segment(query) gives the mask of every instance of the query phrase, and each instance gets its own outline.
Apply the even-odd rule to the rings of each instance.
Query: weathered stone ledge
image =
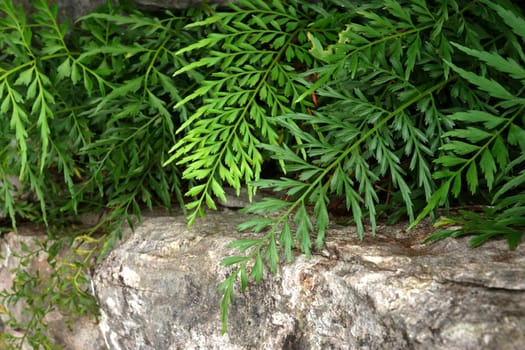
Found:
[[[172,216],[161,214],[146,216],[144,222],[104,260],[95,273],[94,284],[102,315],[98,325],[82,318],[70,332],[56,314],[49,317],[51,335],[68,349],[76,350],[125,349],[393,349],[519,349],[525,342],[525,246],[521,245],[516,251],[510,252],[503,241],[490,242],[479,249],[470,250],[466,239],[455,240],[447,239],[430,246],[419,244],[432,228],[424,225],[409,233],[404,232],[402,226],[380,227],[377,236],[358,241],[353,227],[334,227],[327,233],[325,250],[309,259],[299,254],[292,264],[283,265],[277,275],[268,277],[261,285],[251,285],[245,293],[237,293],[230,315],[229,332],[224,337],[220,333],[220,296],[216,287],[229,271],[220,265],[221,259],[234,253],[226,247],[233,239],[252,235],[237,232],[235,226],[246,218],[233,210],[226,209],[219,212],[212,212],[189,229],[182,215]],[[3,256],[7,246],[12,251],[18,249],[22,240],[28,244],[39,236],[7,234],[1,243]],[[0,270],[0,278],[6,288],[10,268],[17,263],[11,254],[8,265]],[[42,265],[41,260],[28,267],[34,269]]]
[[[146,220],[129,240],[112,253],[96,273],[96,288],[103,312],[101,327],[110,348],[117,349],[445,349],[517,349],[525,340],[525,248],[510,253],[503,242],[492,242],[477,250],[470,250],[465,240],[446,240],[431,246],[424,246],[419,243],[422,236],[429,233],[429,226],[408,235],[399,227],[382,227],[376,238],[357,239],[353,227],[334,228],[329,231],[323,256],[317,255],[310,259],[299,255],[291,265],[284,265],[277,276],[269,278],[259,286],[251,286],[245,294],[238,293],[230,315],[229,334],[220,336],[219,296],[217,286],[227,271],[219,265],[222,258],[233,253],[226,246],[235,238],[248,235],[236,233],[235,225],[244,219],[238,212],[226,210],[210,214],[188,230],[182,217],[159,217]]]

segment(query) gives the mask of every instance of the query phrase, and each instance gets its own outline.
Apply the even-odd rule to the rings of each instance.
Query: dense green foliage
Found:
[[[14,304],[20,299],[28,301],[27,311],[33,314],[29,323],[23,324],[12,318],[7,326],[24,331],[30,342],[47,347],[43,317],[49,312],[57,309],[69,315],[90,311],[94,315],[96,310],[89,283],[90,269],[113,245],[120,236],[124,221],[133,226],[133,215],[140,217],[140,210],[157,205],[171,207],[173,201],[183,204],[179,172],[176,166],[163,166],[170,148],[178,140],[175,131],[189,114],[184,107],[173,114],[172,107],[193,89],[198,75],[189,74],[179,78],[171,77],[174,71],[188,64],[176,51],[194,42],[202,34],[197,31],[183,30],[184,25],[207,15],[210,10],[205,8],[178,15],[167,14],[161,19],[139,13],[123,16],[124,9],[109,5],[72,26],[58,23],[56,7],[48,7],[47,1],[34,1],[35,13],[28,19],[21,8],[15,8],[10,0],[2,0],[0,4],[0,134],[0,182],[2,213],[11,219],[3,224],[16,228],[16,222],[29,221],[47,224],[50,239],[35,252],[25,251],[28,255],[45,253],[56,272],[50,279],[26,272],[22,263],[12,292],[3,291],[0,295],[4,302]],[[79,219],[84,214],[99,216],[99,222],[93,227],[85,227]],[[72,253],[64,258],[60,254],[62,246],[73,247]],[[23,340],[8,338],[6,342],[21,344]]]
[[[445,216],[436,221],[437,225],[459,224],[458,229],[437,231],[429,240],[470,234],[474,247],[495,236],[504,236],[512,250],[520,243],[525,225],[525,15],[509,1],[469,0],[393,0],[375,1],[329,0],[314,2],[287,0],[244,0],[219,11],[205,6],[180,13],[146,14],[109,5],[70,26],[56,22],[56,8],[49,8],[44,0],[34,1],[36,11],[29,19],[8,0],[0,3],[0,161],[1,208],[15,227],[17,218],[45,222],[50,229],[50,241],[41,249],[57,258],[57,246],[90,243],[90,249],[80,249],[74,270],[61,271],[38,300],[51,308],[67,309],[52,297],[67,289],[70,300],[88,310],[92,308],[83,285],[88,268],[111,248],[125,220],[133,225],[132,213],[139,217],[141,209],[158,205],[171,207],[173,201],[186,208],[190,225],[207,208],[216,209],[216,199],[225,199],[224,188],[246,186],[252,196],[260,188],[275,190],[276,196],[253,204],[245,211],[257,215],[239,228],[255,232],[253,238],[231,242],[239,253],[222,261],[233,273],[221,284],[223,331],[237,281],[243,291],[251,278],[259,283],[266,268],[275,273],[281,260],[291,261],[295,247],[307,255],[321,247],[330,221],[351,217],[361,238],[368,227],[373,235],[378,219],[407,217],[413,226],[424,217],[461,206],[460,217]],[[95,228],[63,229],[84,212],[101,212],[101,220]],[[34,276],[20,274],[20,285],[34,283]],[[59,276],[77,276],[66,286]],[[28,298],[22,287],[13,296]]]

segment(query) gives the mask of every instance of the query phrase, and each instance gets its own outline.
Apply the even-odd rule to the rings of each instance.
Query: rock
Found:
[[[74,322],[69,326],[68,319],[56,310],[46,315],[45,320],[47,327],[47,335],[56,343],[68,350],[99,350],[104,348],[103,338],[96,321],[87,317],[73,317]],[[22,245],[26,245],[31,251],[39,250],[38,242],[47,239],[43,229],[28,225],[20,225],[17,234],[10,232],[0,237],[0,291],[11,290],[14,277],[14,270],[20,265],[21,259],[19,255],[23,254]],[[42,253],[32,257],[25,269],[34,276],[37,271],[44,281],[53,271],[48,263],[46,254]],[[21,301],[14,305],[0,305],[0,309],[6,306],[19,323],[27,324],[32,315],[23,311],[24,305]],[[23,334],[18,330],[9,328],[6,324],[2,326],[8,318],[0,313],[0,349],[3,349],[1,336],[3,332],[22,338]],[[24,342],[23,349],[28,350],[33,348]]]
[[[58,3],[59,13],[65,17],[75,20],[88,13],[95,10],[99,7],[108,2],[107,0],[55,0],[56,3]]]
[[[183,9],[198,6],[204,2],[203,0],[134,0],[135,4],[136,4],[140,7],[148,9]],[[233,0],[208,0],[207,3],[212,4],[224,5]]]
[[[96,9],[107,2],[107,0],[56,0],[52,2],[58,4],[59,13],[61,18],[67,18],[73,21],[90,12]],[[12,0],[15,6],[21,5],[26,13],[31,13],[33,8],[32,9],[31,0]]]
[[[277,276],[268,276],[262,284],[250,286],[245,293],[238,293],[230,311],[229,332],[223,337],[220,333],[220,296],[216,288],[229,270],[220,265],[221,258],[233,254],[226,246],[235,238],[252,236],[247,233],[236,233],[235,226],[247,218],[234,211],[227,210],[210,213],[188,230],[183,217],[146,217],[133,236],[110,254],[96,271],[95,286],[102,313],[100,324],[108,349],[448,349],[521,349],[525,343],[525,245],[510,253],[504,242],[495,241],[475,250],[469,248],[466,239],[453,240],[447,239],[430,246],[420,245],[420,241],[432,228],[423,226],[414,232],[405,233],[401,227],[380,227],[376,237],[359,241],[352,227],[335,227],[328,232],[324,251],[310,259],[298,255],[292,264],[283,265]]]
[[[107,3],[107,0],[55,0],[54,3],[57,3],[61,18],[69,18],[73,21]],[[198,6],[204,2],[204,0],[134,0],[133,2],[140,8],[147,10],[157,10],[172,9],[170,10],[183,9]],[[21,5],[27,14],[32,11],[31,0],[14,0],[15,5]],[[207,0],[206,2],[209,4],[225,5],[233,0]]]

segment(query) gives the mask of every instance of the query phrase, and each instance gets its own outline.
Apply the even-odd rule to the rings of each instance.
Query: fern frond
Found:
[[[439,190],[433,195],[433,199],[414,222],[416,223],[440,203],[444,203],[449,193],[449,188],[456,199],[460,195],[463,175],[472,194],[477,192],[480,185],[478,174],[478,169],[484,177],[484,185],[491,191],[496,179],[506,172],[507,164],[514,162],[520,153],[511,151],[508,145],[518,145],[522,153],[525,148],[523,141],[517,141],[523,136],[523,120],[522,116],[525,109],[525,102],[523,94],[524,84],[523,77],[525,61],[519,62],[511,58],[507,58],[497,53],[471,48],[457,44],[452,44],[468,55],[486,63],[485,74],[477,74],[447,62],[450,66],[461,78],[477,87],[481,91],[494,99],[490,104],[480,101],[479,105],[484,106],[485,110],[472,110],[451,114],[450,118],[465,127],[446,132],[443,136],[450,140],[440,148],[445,152],[435,162],[451,169],[458,167],[456,171],[448,171],[444,173],[436,173],[435,177],[446,179]],[[521,29],[516,28],[516,23],[525,24],[525,20],[516,16],[514,12],[492,4],[486,4],[494,9],[518,36]],[[494,197],[493,203],[498,203],[503,192],[499,190]],[[505,77],[506,81],[501,83],[489,77],[490,73],[496,78]],[[513,80],[518,80],[519,84],[512,84]],[[520,180],[509,180],[513,183]]]
[[[224,182],[238,191],[243,183],[248,185],[250,197],[254,192],[251,181],[259,179],[264,159],[258,147],[260,143],[279,145],[278,132],[269,117],[292,112],[297,108],[304,111],[310,104],[306,101],[299,106],[294,106],[293,100],[302,92],[294,81],[294,64],[311,64],[312,60],[307,51],[306,42],[301,42],[301,36],[305,36],[307,22],[290,14],[291,9],[308,10],[308,5],[300,6],[293,1],[288,4],[277,0],[269,4],[241,0],[237,5],[231,5],[233,11],[216,13],[223,33],[211,34],[200,42],[179,52],[183,55],[190,50],[208,48],[209,54],[188,67],[182,67],[176,74],[212,65],[220,67],[196,91],[177,104],[176,108],[196,98],[204,98],[204,103],[178,131],[186,131],[185,136],[172,148],[173,154],[167,163],[177,160],[177,164],[186,166],[183,177],[191,182],[205,180],[204,186],[197,186],[187,193],[196,199],[190,205],[193,211],[189,218],[189,224],[193,223],[203,204],[215,209],[214,196],[221,196],[219,189]]]

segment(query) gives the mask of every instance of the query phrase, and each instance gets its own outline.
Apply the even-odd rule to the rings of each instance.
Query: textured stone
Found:
[[[64,17],[75,20],[105,4],[109,0],[53,0],[53,2],[58,4],[59,14]],[[198,6],[204,2],[204,0],[133,0],[138,7],[146,10],[183,9]],[[28,14],[32,11],[31,0],[14,0],[14,5],[21,5]],[[207,0],[206,2],[210,4],[225,5],[232,0]],[[118,1],[113,2],[118,3]]]
[[[420,239],[430,232],[430,227],[420,227],[416,232],[406,233],[399,227],[381,227],[376,238],[357,239],[351,227],[335,227],[328,232],[325,250],[309,259],[299,255],[293,263],[282,267],[278,275],[268,278],[259,286],[250,286],[245,293],[238,293],[231,309],[229,331],[225,336],[220,336],[220,321],[218,283],[224,279],[227,270],[220,265],[220,259],[232,253],[226,245],[234,239],[251,235],[235,233],[235,225],[246,219],[236,211],[225,210],[212,213],[188,230],[182,217],[164,217],[146,218],[131,238],[110,254],[96,272],[95,284],[102,311],[101,326],[108,349],[424,349],[520,349],[525,342],[525,249],[522,245],[515,252],[508,252],[504,242],[491,242],[476,250],[469,249],[466,240],[445,240],[430,246],[419,245]]]
[[[198,6],[204,2],[203,0],[133,0],[139,7],[147,8],[164,9],[183,9]],[[207,3],[212,4],[225,5],[232,0],[208,0]]]
[[[58,4],[59,13],[62,18],[67,18],[73,20],[75,20],[84,15],[94,10],[107,2],[107,0],[53,0],[52,2]],[[21,5],[24,9],[26,13],[30,13],[32,11],[31,0],[14,0],[14,5]]]
[[[0,291],[7,290],[11,290],[14,276],[12,271],[20,264],[20,258],[15,255],[23,253],[21,247],[24,243],[28,248],[33,250],[37,248],[37,241],[45,239],[44,236],[24,227],[20,227],[19,234],[10,233],[0,236]],[[33,273],[37,270],[41,270],[44,275],[46,270],[42,267],[46,265],[46,256],[41,255],[34,258],[31,263],[27,268],[29,273]],[[19,302],[15,305],[10,305],[9,310],[20,322],[28,322],[30,315],[22,313],[23,304]],[[2,331],[17,335],[16,331],[4,326]],[[0,315],[0,320],[3,324],[6,319],[6,315]],[[30,349],[27,346],[23,349]]]
[[[103,338],[96,321],[85,317],[75,317],[70,328],[66,317],[54,311],[45,316],[45,321],[48,327],[47,334],[51,339],[68,350],[100,350],[104,348]],[[31,225],[20,225],[17,235],[12,232],[0,237],[0,291],[11,290],[14,274],[13,270],[19,266],[21,260],[19,256],[23,253],[22,244],[26,245],[32,252],[38,249],[37,242],[47,239],[41,228],[37,228]],[[47,262],[47,255],[42,253],[31,259],[25,270],[34,275],[37,271],[44,280],[50,275],[52,270]],[[22,312],[24,305],[20,302],[15,305],[5,305],[20,323],[27,323],[32,315]],[[22,333],[6,326],[2,327],[4,315],[0,315],[0,333],[5,332],[22,338]],[[24,342],[23,349],[28,350],[33,348]]]

